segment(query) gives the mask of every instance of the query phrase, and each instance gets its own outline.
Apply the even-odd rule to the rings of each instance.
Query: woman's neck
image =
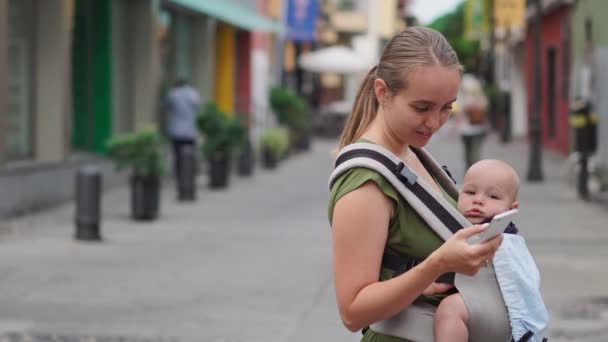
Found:
[[[379,120],[374,120],[370,125],[367,131],[363,134],[361,138],[369,140],[373,142],[386,148],[394,154],[398,156],[403,156],[407,155],[409,145],[405,143],[398,140],[397,138],[393,137],[387,129],[379,124]]]

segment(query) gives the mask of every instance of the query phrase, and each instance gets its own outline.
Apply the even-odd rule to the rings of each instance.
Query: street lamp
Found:
[[[541,0],[532,0],[536,8],[534,31],[534,89],[532,115],[530,131],[531,141],[529,159],[529,165],[527,179],[530,182],[543,182],[542,160],[541,137],[541,124],[540,120],[541,98],[541,76],[540,72],[541,38],[541,29],[542,15]]]

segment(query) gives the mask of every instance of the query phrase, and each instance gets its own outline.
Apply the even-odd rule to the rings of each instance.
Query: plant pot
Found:
[[[131,212],[133,220],[141,220],[145,221],[154,220],[158,217],[160,200],[160,177],[157,175],[149,175],[145,176],[141,175],[133,175],[130,180],[131,190]]]
[[[262,164],[265,169],[276,169],[278,164],[278,160],[270,150],[266,148],[262,148]]]
[[[311,144],[311,133],[306,132],[306,133],[302,132],[302,133],[297,135],[297,137],[294,142],[294,148],[299,151],[306,151],[310,150]]]
[[[230,167],[230,153],[217,153],[208,157],[209,165],[209,187],[211,188],[218,189],[227,187],[229,183]]]

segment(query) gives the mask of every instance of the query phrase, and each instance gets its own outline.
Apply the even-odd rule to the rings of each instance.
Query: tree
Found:
[[[466,71],[475,73],[479,67],[479,60],[480,46],[478,41],[471,41],[466,39],[464,35],[465,6],[466,0],[456,7],[453,11],[442,16],[436,19],[428,26],[442,33],[456,52],[460,61],[465,68]]]

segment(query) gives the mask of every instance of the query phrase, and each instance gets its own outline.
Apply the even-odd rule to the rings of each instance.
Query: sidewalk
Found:
[[[225,191],[209,191],[204,175],[199,178],[198,201],[190,204],[177,202],[172,184],[166,184],[163,192],[160,219],[150,223],[136,223],[129,220],[128,191],[123,188],[105,193],[103,205],[102,244],[80,243],[73,240],[73,206],[69,204],[49,211],[0,224],[8,232],[0,235],[0,333],[56,335],[59,341],[78,340],[87,336],[103,337],[108,341],[158,341],[173,338],[177,341],[357,341],[361,335],[349,333],[341,324],[336,310],[331,269],[331,240],[326,214],[328,176],[331,170],[330,153],[335,146],[335,141],[321,140],[314,143],[312,152],[292,157],[275,171],[257,169],[251,180],[233,176],[231,186]],[[513,165],[522,179],[518,225],[526,238],[543,275],[543,294],[552,315],[550,341],[608,341],[608,273],[604,264],[608,254],[608,214],[603,206],[578,201],[575,190],[563,182],[563,158],[549,153],[543,156],[545,182],[537,184],[525,183],[528,148],[522,141],[501,146],[495,136],[490,136],[483,148],[483,156],[504,159]],[[457,181],[462,178],[462,147],[457,137],[450,136],[447,131],[434,138],[429,148],[439,161],[448,165]],[[40,337],[31,341],[49,341]]]

